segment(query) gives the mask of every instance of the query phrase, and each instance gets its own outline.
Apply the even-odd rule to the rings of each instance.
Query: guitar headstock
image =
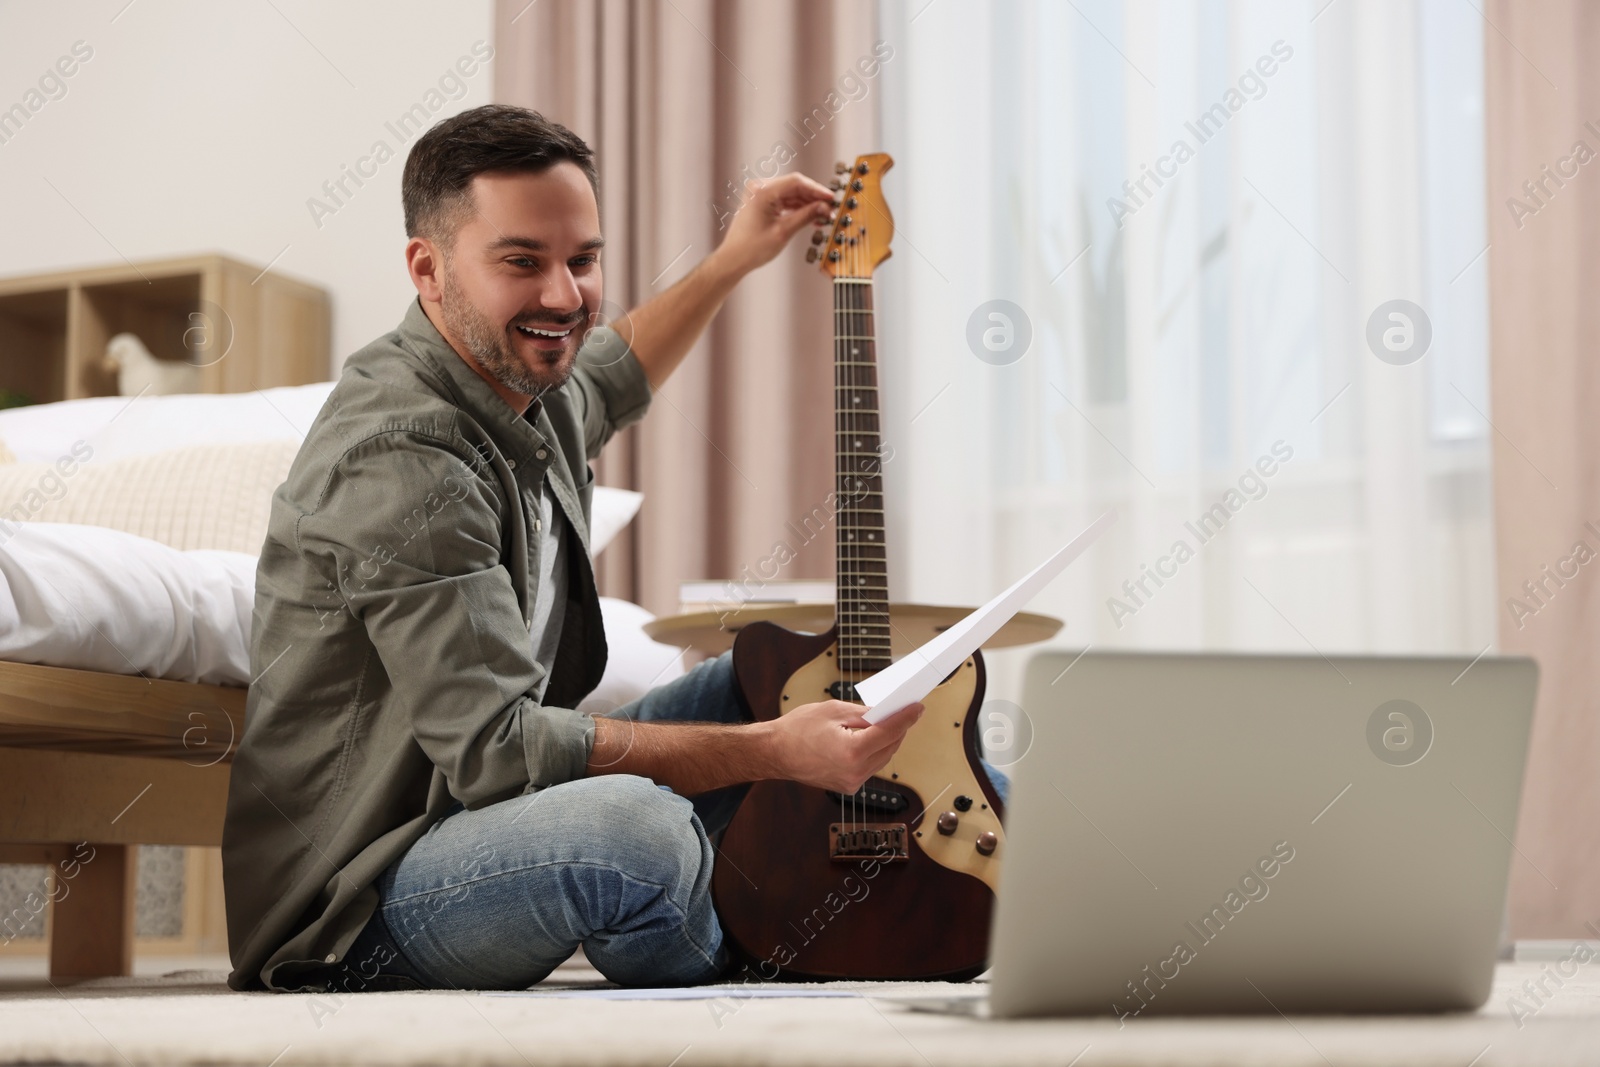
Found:
[[[829,184],[840,194],[830,230],[819,229],[812,235],[812,245],[807,254],[808,262],[820,260],[822,271],[832,277],[870,277],[877,265],[891,255],[890,244],[894,231],[893,221],[881,189],[882,175],[893,166],[893,158],[884,152],[859,155],[853,166],[841,162],[836,165],[836,178]]]

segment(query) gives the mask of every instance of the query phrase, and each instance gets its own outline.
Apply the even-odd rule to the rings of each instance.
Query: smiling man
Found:
[[[593,459],[615,431],[637,420],[737,282],[832,208],[829,190],[797,174],[754,187],[721,246],[672,288],[611,326],[599,326],[603,247],[591,150],[572,132],[524,109],[488,105],[440,122],[414,144],[403,175],[407,265],[417,293],[398,328],[351,356],[275,498],[258,569],[247,724],[233,767],[223,846],[233,989],[527,988],[582,946],[606,977],[625,984],[682,984],[714,979],[730,963],[708,890],[714,853],[709,837],[729,816],[745,783],[777,777],[850,793],[889,760],[920,708],[869,727],[855,705],[831,701],[800,707],[771,723],[751,723],[724,655],[606,718],[572,710],[602,677],[607,651],[588,548]]]

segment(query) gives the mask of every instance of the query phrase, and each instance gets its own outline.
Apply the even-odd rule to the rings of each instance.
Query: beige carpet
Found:
[[[848,998],[620,1002],[545,996],[515,997],[441,992],[328,996],[231,993],[218,970],[184,970],[54,988],[42,978],[0,977],[0,1060],[8,1062],[111,1064],[245,1064],[284,1067],[300,1064],[460,1064],[465,1065],[636,1064],[642,1067],[688,1067],[699,1064],[852,1064],[895,1065],[1054,1064],[1099,1067],[1115,1064],[1309,1065],[1423,1064],[1456,1066],[1600,1064],[1600,980],[1585,967],[1519,1028],[1509,1012],[1509,1000],[1541,965],[1502,964],[1490,1003],[1476,1015],[1433,1018],[1256,1018],[1135,1021],[1119,1031],[1115,1021],[988,1022],[910,1012],[884,997],[931,992],[971,993],[973,986],[839,984],[830,988],[867,994]],[[588,988],[600,977],[580,963],[559,970],[547,987]]]

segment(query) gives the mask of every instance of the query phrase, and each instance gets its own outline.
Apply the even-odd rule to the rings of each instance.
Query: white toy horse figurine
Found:
[[[159,359],[152,354],[136,334],[125,332],[113,336],[107,345],[106,362],[108,369],[113,367],[117,370],[119,394],[126,396],[135,396],[147,391],[151,394],[158,395],[200,392],[200,368],[184,361]]]

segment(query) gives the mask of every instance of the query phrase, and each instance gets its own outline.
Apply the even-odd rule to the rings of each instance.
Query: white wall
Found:
[[[219,4],[192,0],[118,0],[70,5],[0,0],[0,113],[18,104],[36,107],[17,131],[15,119],[0,129],[0,236],[0,276],[216,251],[290,275],[317,282],[333,294],[333,364],[397,324],[413,291],[404,269],[400,174],[415,132],[402,139],[386,127],[414,105],[431,106],[428,123],[491,100],[492,66],[476,60],[492,46],[492,0],[394,0],[356,5],[287,0]],[[381,139],[395,154],[358,188],[348,178],[338,206],[321,188],[369,155]],[[81,41],[93,54],[57,86],[47,75]],[[307,202],[315,196],[336,210],[315,220]],[[463,56],[474,73],[464,78],[451,67]]]

